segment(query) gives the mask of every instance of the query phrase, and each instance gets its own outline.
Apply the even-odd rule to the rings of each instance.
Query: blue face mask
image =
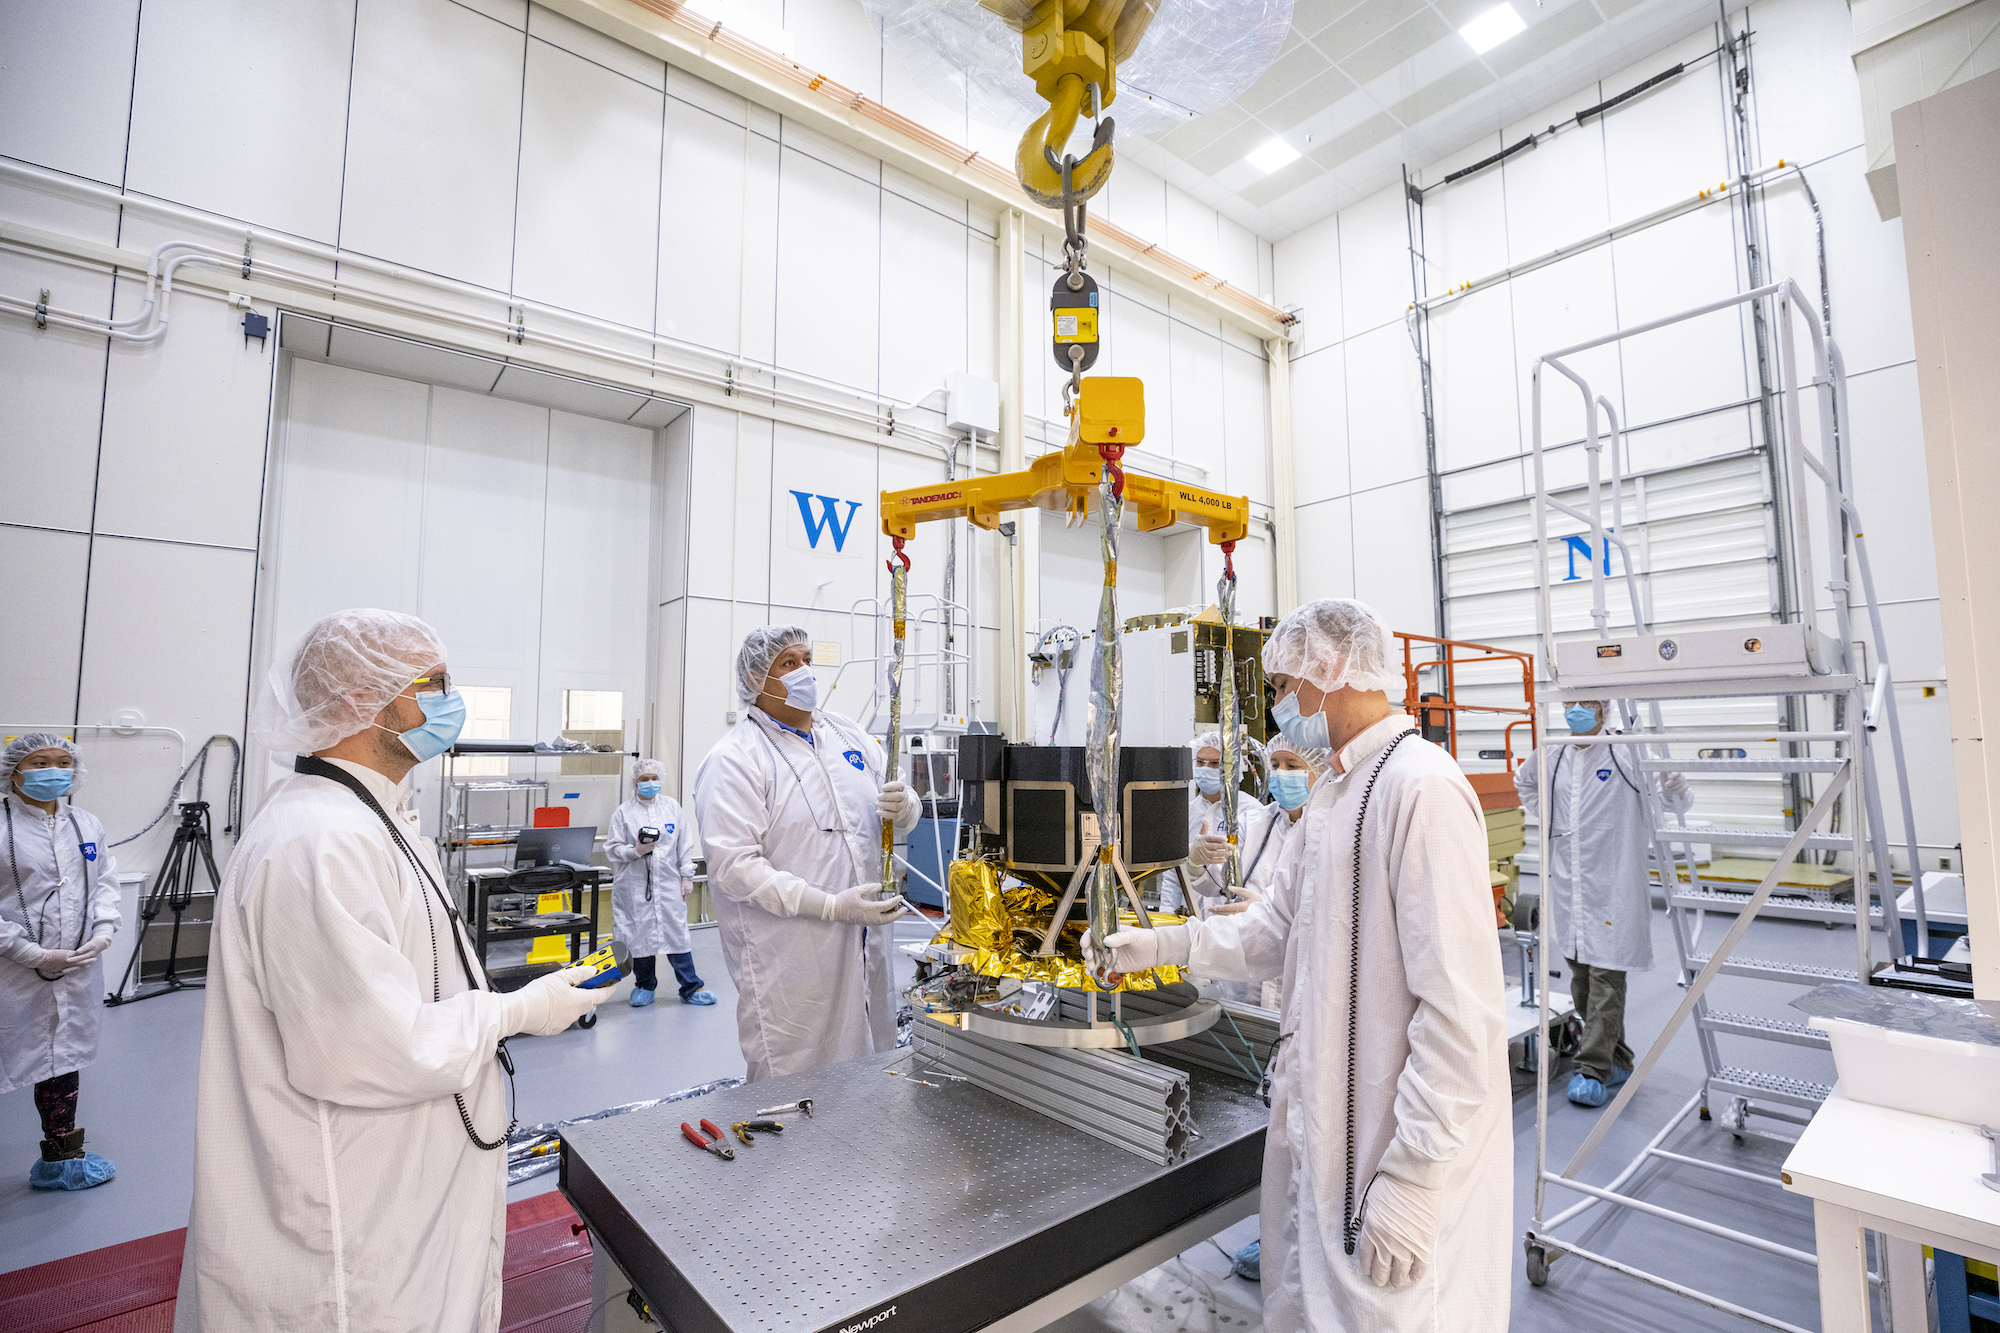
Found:
[[[62,768],[43,768],[24,771],[21,775],[21,785],[24,794],[31,799],[42,801],[51,801],[70,792],[74,778],[73,770]]]
[[[1294,690],[1276,703],[1270,716],[1286,737],[1296,745],[1307,749],[1330,748],[1330,738],[1324,714],[1317,712],[1309,716],[1301,715]]]
[[[442,754],[456,743],[464,727],[467,709],[462,695],[456,689],[446,692],[435,692],[414,696],[426,719],[421,726],[396,734],[420,763]]]
[[[1565,718],[1572,733],[1587,733],[1598,725],[1598,711],[1594,708],[1572,705],[1565,709]]]
[[[1294,810],[1303,805],[1310,795],[1312,780],[1311,773],[1297,770],[1274,769],[1270,776],[1270,792],[1285,810]]]
[[[651,800],[659,796],[663,784],[656,780],[649,780],[637,783],[637,792],[644,799]]]
[[[1218,796],[1222,789],[1222,776],[1219,768],[1198,767],[1194,771],[1195,781],[1198,788],[1204,795]]]

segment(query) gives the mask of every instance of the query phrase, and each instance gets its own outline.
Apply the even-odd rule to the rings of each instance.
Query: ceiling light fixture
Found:
[[[1476,54],[1483,54],[1523,31],[1527,26],[1511,5],[1503,3],[1479,15],[1460,29],[1460,34],[1468,43]]]
[[[1247,155],[1245,160],[1262,173],[1267,175],[1298,160],[1303,154],[1282,139],[1273,139]]]

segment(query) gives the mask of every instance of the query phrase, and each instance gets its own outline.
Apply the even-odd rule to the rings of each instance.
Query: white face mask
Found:
[[[818,701],[816,677],[810,665],[803,665],[779,678],[778,682],[783,688],[785,695],[784,702],[791,707],[807,712],[816,712]]]

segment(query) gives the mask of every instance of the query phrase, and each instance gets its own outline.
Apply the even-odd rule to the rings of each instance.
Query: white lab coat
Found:
[[[1303,813],[1299,821],[1292,820],[1276,800],[1263,805],[1254,827],[1247,827],[1239,842],[1243,885],[1267,897],[1286,847],[1303,824]]]
[[[1266,1144],[1261,1234],[1265,1326],[1275,1333],[1309,1329],[1364,1333],[1482,1333],[1507,1327],[1514,1253],[1512,1142],[1501,963],[1485,872],[1485,837],[1477,799],[1450,755],[1415,735],[1401,743],[1377,780],[1363,835],[1355,1180],[1358,1196],[1378,1172],[1441,1191],[1442,1234],[1424,1277],[1400,1291],[1375,1286],[1341,1244],[1346,1154],[1347,1041],[1353,837],[1362,791],[1384,747],[1413,722],[1399,713],[1362,733],[1337,755],[1335,772],[1317,783],[1296,837],[1289,838],[1267,902],[1191,924],[1191,966],[1202,975],[1250,980],[1282,971],[1282,1030]]]
[[[17,887],[12,867],[0,859],[0,1094],[86,1067],[96,1058],[99,1018],[105,991],[103,954],[88,968],[47,981],[31,967],[39,948],[72,951],[91,938],[112,935],[121,921],[121,898],[101,823],[90,813],[61,800],[53,817],[10,793],[0,799],[12,821],[13,857],[20,873]],[[34,944],[37,925],[41,931],[41,946]],[[0,824],[0,843],[7,837]]]
[[[1638,788],[1642,780],[1652,787],[1654,798],[1666,812],[1685,812],[1692,804],[1692,793],[1668,797],[1661,788],[1661,774],[1639,772],[1630,747],[1599,744],[1582,747],[1564,745],[1536,751],[1515,770],[1515,784],[1529,816],[1538,814],[1538,776],[1543,755],[1553,753],[1552,796],[1556,814],[1550,825],[1550,856],[1544,879],[1553,937],[1565,957],[1589,966],[1622,971],[1649,970],[1653,962],[1648,856],[1650,832]]]
[[[340,1333],[492,1333],[499,1325],[505,1234],[505,1151],[482,1151],[469,1141],[452,1094],[461,1093],[481,1139],[501,1138],[510,1120],[496,1047],[507,1026],[503,996],[468,988],[436,895],[417,878],[374,814],[353,793],[329,779],[295,774],[278,781],[239,842],[219,894],[211,945],[197,1101],[194,1193],[175,1318],[176,1333],[243,1333],[309,1329]],[[368,768],[333,760],[363,780],[440,884],[436,854],[402,788]]]
[[[694,803],[726,965],[738,991],[739,1040],[752,1082],[894,1048],[896,1012],[890,970],[891,929],[872,930],[798,914],[805,887],[833,894],[880,879],[880,818],[876,809],[886,761],[881,746],[849,720],[823,712],[815,717],[811,745],[753,706],[707,755],[694,780]]]
[[[700,852],[696,833],[678,802],[663,794],[649,801],[636,796],[620,805],[613,814],[604,850],[614,869],[612,896],[615,937],[624,941],[635,958],[691,952],[683,887],[693,877]],[[639,828],[656,827],[661,834],[653,852],[643,855],[636,849]]]
[[[1190,783],[1188,814],[1188,840],[1190,848],[1205,826],[1209,833],[1224,833],[1224,812],[1220,797],[1211,803]],[[1236,793],[1239,847],[1248,846],[1250,836],[1266,817],[1268,809],[1250,794],[1239,789]],[[1172,912],[1187,911],[1192,913],[1203,904],[1186,900],[1179,870],[1169,870],[1160,875],[1159,896],[1162,910]],[[1192,867],[1195,891],[1199,898],[1220,899],[1224,892],[1224,866]]]

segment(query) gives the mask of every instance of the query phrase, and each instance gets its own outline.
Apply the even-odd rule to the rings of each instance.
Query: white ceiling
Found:
[[[1236,101],[1174,130],[1148,139],[1121,137],[1120,152],[1269,240],[1284,237],[1397,181],[1405,162],[1414,170],[1458,151],[1531,113],[1641,62],[1718,19],[1714,0],[1512,0],[1527,29],[1480,56],[1458,34],[1459,28],[1500,0],[1295,0],[1290,37],[1269,71]],[[1267,176],[1244,160],[1248,152],[1281,137],[1304,156]],[[1659,71],[1645,69],[1630,80],[1635,84]]]

